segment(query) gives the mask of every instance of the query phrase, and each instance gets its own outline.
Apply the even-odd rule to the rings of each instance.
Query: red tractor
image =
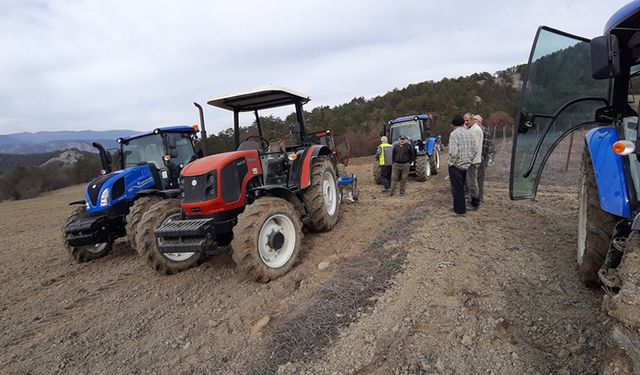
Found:
[[[209,156],[192,162],[182,170],[180,181],[180,205],[175,201],[165,200],[153,206],[144,216],[137,236],[147,263],[160,273],[173,274],[201,264],[207,253],[212,253],[220,246],[231,244],[233,258],[242,273],[256,281],[267,282],[283,275],[292,268],[300,254],[303,224],[318,232],[330,231],[338,220],[340,205],[336,172],[336,159],[328,147],[310,143],[305,130],[302,105],[310,101],[309,97],[287,89],[271,86],[233,95],[213,98],[207,102],[213,106],[234,111],[234,136],[236,151]],[[264,139],[258,111],[289,105],[295,106],[297,124],[289,128],[287,134],[296,138],[297,145],[288,146],[282,141]],[[258,135],[250,135],[240,142],[239,114],[244,112],[254,112]]]
[[[337,171],[339,176],[342,177],[346,176],[346,167],[348,164],[350,157],[350,147],[346,134],[335,135],[331,130],[319,130],[321,131],[311,132],[308,136],[310,143],[324,145],[328,147],[332,152],[337,162]]]

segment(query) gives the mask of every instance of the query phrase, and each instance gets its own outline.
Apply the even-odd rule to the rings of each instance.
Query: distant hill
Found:
[[[93,142],[97,142],[102,144],[106,148],[112,148],[117,147],[116,139],[120,137],[126,137],[141,133],[136,131],[126,130],[102,131],[95,131],[88,130],[84,131],[51,131],[31,133],[24,132],[4,135],[0,135],[0,154],[26,154],[51,152],[60,150],[73,149],[94,153],[98,151],[90,145]]]
[[[40,166],[49,167],[72,166],[80,159],[84,156],[88,156],[90,155],[97,160],[97,156],[91,153],[70,149],[72,150],[61,150],[43,153],[23,154],[0,154],[0,175],[18,167],[31,167]]]

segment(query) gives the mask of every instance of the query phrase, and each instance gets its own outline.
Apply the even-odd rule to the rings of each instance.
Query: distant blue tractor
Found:
[[[159,128],[150,132],[116,140],[120,144],[119,155],[120,170],[112,171],[110,154],[98,143],[92,144],[99,150],[104,174],[90,182],[86,188],[84,200],[70,203],[82,205],[68,219],[63,229],[65,244],[73,258],[80,262],[90,261],[106,255],[117,238],[126,236],[131,246],[136,248],[134,239],[137,228],[143,214],[154,204],[163,199],[178,198],[180,193],[178,178],[183,167],[198,157],[194,147],[198,126],[172,126]],[[203,124],[202,139],[206,137]]]
[[[387,136],[391,144],[396,144],[400,136],[404,136],[411,141],[416,150],[417,154],[416,162],[411,167],[411,173],[415,173],[416,177],[418,181],[426,181],[427,177],[438,174],[440,167],[440,154],[441,136],[431,137],[430,131],[433,117],[429,114],[421,114],[417,115],[407,116],[388,121],[387,125],[382,130],[381,135]],[[374,170],[374,180],[379,184],[380,170],[380,166],[376,164]]]
[[[577,264],[582,281],[588,285],[604,284],[610,287],[620,286],[615,271],[625,252],[639,251],[638,232],[640,228],[640,145],[637,96],[640,85],[640,1],[633,1],[613,15],[604,28],[604,34],[591,40],[575,36],[543,26],[538,30],[528,64],[519,117],[518,132],[514,137],[510,181],[510,199],[534,198],[543,169],[553,150],[563,138],[580,128],[587,129],[584,139],[579,200]]]

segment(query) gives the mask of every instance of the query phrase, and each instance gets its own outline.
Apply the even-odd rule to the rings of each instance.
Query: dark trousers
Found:
[[[383,187],[388,190],[390,188],[392,171],[392,167],[390,166],[381,166],[381,171],[379,180]]]
[[[454,166],[449,166],[449,177],[453,199],[454,212],[458,214],[465,214],[466,212],[465,191],[464,191],[466,176],[466,171],[458,168]]]

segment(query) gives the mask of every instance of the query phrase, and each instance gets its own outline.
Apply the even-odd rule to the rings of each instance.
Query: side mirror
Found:
[[[168,136],[164,139],[166,139],[166,145],[168,150],[168,154],[173,158],[177,157],[178,156],[177,151],[177,147],[176,140],[173,136]]]
[[[591,57],[592,77],[595,79],[608,79],[617,77],[620,72],[620,54],[618,40],[615,35],[604,35],[592,39],[590,44],[591,48]]]

